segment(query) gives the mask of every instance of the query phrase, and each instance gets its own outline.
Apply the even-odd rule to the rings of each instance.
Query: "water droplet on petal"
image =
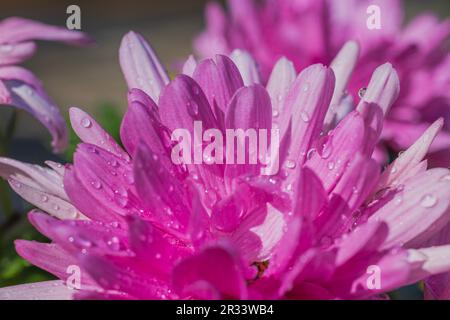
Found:
[[[310,160],[313,156],[316,151],[317,150],[313,148],[308,151],[306,156],[307,160]]]
[[[91,184],[94,188],[98,190],[102,188],[102,183],[99,181],[92,181]]]
[[[367,89],[368,88],[364,87],[360,89],[359,88],[358,95],[360,99],[361,97],[361,100],[364,96],[367,90]]]
[[[301,111],[300,116],[302,120],[306,123],[308,123],[310,121],[310,117],[309,116],[305,111]]]
[[[303,86],[303,92],[307,92],[309,89],[309,83],[305,83]]]
[[[86,118],[83,118],[81,121],[81,126],[85,128],[90,128],[92,125],[92,121],[91,123],[90,119]]]
[[[45,203],[46,202],[48,201],[48,196],[44,195],[41,196],[41,201]]]
[[[450,174],[448,174],[444,176],[439,180],[446,181],[450,181]]]
[[[437,199],[435,195],[429,194],[425,194],[421,199],[420,205],[425,208],[430,208],[437,204]]]
[[[333,170],[335,166],[334,162],[330,161],[331,162],[328,162],[327,166],[329,170]]]
[[[287,160],[285,164],[285,166],[289,169],[293,169],[297,166],[296,165],[295,161],[291,160]]]

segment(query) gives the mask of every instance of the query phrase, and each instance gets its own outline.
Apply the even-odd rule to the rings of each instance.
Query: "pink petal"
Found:
[[[124,222],[121,216],[123,212],[116,209],[117,205],[114,205],[114,202],[107,199],[101,189],[103,184],[98,179],[86,181],[86,178],[81,179],[73,168],[66,168],[64,179],[64,187],[71,202],[79,211],[92,220],[110,223]],[[82,177],[86,177],[83,173]]]
[[[249,86],[255,84],[261,84],[261,79],[258,68],[256,62],[251,55],[247,52],[239,49],[235,49],[230,55],[231,58],[238,68],[243,80],[245,86]]]
[[[92,144],[104,149],[124,159],[129,159],[129,156],[123,150],[105,130],[88,114],[82,110],[74,107],[69,110],[72,127],[77,135],[83,142]]]
[[[66,251],[56,244],[48,244],[31,241],[19,240],[15,241],[16,250],[21,257],[40,268],[45,270],[64,281],[72,274],[66,270],[71,266],[79,266],[80,268],[78,259],[74,258]],[[81,285],[91,285],[93,280],[86,274],[81,274]]]
[[[271,98],[273,110],[273,117],[277,117],[282,113],[282,109],[284,101],[290,89],[292,84],[295,80],[297,74],[293,64],[291,61],[283,57],[284,58],[280,58],[274,66],[271,74],[268,81],[267,86],[267,90]]]
[[[226,129],[241,129],[245,131],[248,129],[256,130],[256,135],[259,136],[259,131],[261,129],[267,130],[267,136],[271,137],[272,117],[271,113],[272,111],[271,102],[266,90],[260,85],[255,85],[239,89],[228,106],[226,114],[225,123]],[[249,164],[251,157],[255,157],[258,164],[258,155],[252,154],[249,144],[235,138],[235,148],[229,156],[227,153],[227,164],[225,168],[225,177],[228,188],[232,186],[233,179],[241,175],[259,174],[259,166],[256,164]],[[236,150],[243,150],[245,147],[245,165],[241,163],[237,163],[237,154]],[[230,164],[230,155],[236,159],[233,162],[238,164]],[[267,142],[267,146],[271,145],[268,137]],[[257,141],[259,142],[259,137],[256,138]]]
[[[26,181],[20,180],[16,180],[16,178],[10,178],[9,183],[12,189],[24,199],[37,207],[42,210],[60,219],[86,219],[71,203],[47,192],[39,190],[39,189],[32,185],[28,185]]]
[[[37,47],[35,43],[30,41],[20,43],[12,44],[8,43],[0,44],[0,65],[4,66],[17,64],[22,62],[28,59],[33,56],[36,51]]]
[[[137,88],[140,89],[149,95],[154,101],[158,101],[161,91],[169,82],[169,78],[163,67],[159,61],[151,47],[140,34],[131,31],[124,36],[119,50],[120,64],[128,85],[129,89]]]
[[[126,231],[122,229],[122,225],[118,224],[108,224],[92,221],[73,221],[59,220],[37,211],[31,211],[28,216],[29,220],[37,230],[69,252],[74,255],[80,253],[84,254],[88,253],[95,254],[115,256],[128,255],[126,250],[129,249],[128,241]]]
[[[380,66],[375,70],[369,83],[366,91],[357,108],[358,111],[361,112],[364,105],[363,102],[372,103],[376,104],[382,109],[384,114],[386,114],[391,106],[397,98],[400,90],[399,79],[397,73],[391,64],[387,63]]]
[[[443,125],[443,119],[439,119],[432,124],[414,144],[403,153],[392,163],[387,167],[380,178],[380,182],[376,190],[380,190],[386,187],[403,183],[409,178],[414,176],[416,172],[415,168],[419,165],[427,153],[430,146],[436,136],[439,132]]]
[[[296,162],[298,166],[302,165],[306,159],[306,154],[312,145],[313,141],[317,139],[322,129],[324,118],[332,96],[334,85],[334,76],[332,70],[320,65],[314,65],[302,71],[293,84],[285,101],[283,108],[283,114],[280,123],[282,136],[290,135],[290,161]],[[286,133],[290,127],[290,132]]]
[[[72,295],[76,292],[68,288],[62,281],[58,280],[52,280],[54,281],[49,281],[33,283],[7,287],[0,289],[0,300],[72,300]]]
[[[52,145],[55,152],[61,152],[67,147],[67,130],[65,122],[59,111],[47,95],[43,93],[42,88],[32,86],[36,84],[36,81],[31,84],[25,83],[22,79],[14,80],[8,80],[3,82],[8,91],[8,96],[2,99],[7,99],[2,102],[24,110],[28,112],[40,121],[48,130],[52,136]],[[26,81],[30,79],[25,79]]]
[[[341,100],[342,100],[352,73],[356,65],[359,54],[359,43],[352,41],[346,42],[333,61],[330,66],[335,74],[336,80],[333,96],[330,103],[330,107],[327,112],[325,119],[325,126],[330,127],[337,118],[337,109],[341,104]]]
[[[407,247],[414,247],[421,244],[445,226],[450,220],[450,182],[448,170],[444,169],[431,169],[416,176],[408,180],[397,190],[397,195],[381,207],[371,216],[369,220],[384,221],[389,225],[389,234],[383,248],[387,248],[398,245],[404,245]]]
[[[199,295],[204,292],[203,290],[197,291],[191,289],[194,284],[198,289],[199,283],[207,283],[221,294],[222,298],[226,298],[245,299],[247,295],[246,285],[242,273],[240,262],[231,250],[223,246],[213,246],[205,249],[197,255],[185,259],[176,266],[173,272],[173,280],[175,288],[182,296],[189,294],[195,298],[205,298]]]
[[[184,74],[188,76],[193,77],[194,72],[197,67],[197,62],[193,55],[190,55],[183,65],[182,72]]]
[[[182,186],[161,163],[159,156],[155,154],[144,145],[140,145],[135,158],[133,170],[134,174],[137,193],[143,201],[144,208],[150,210],[150,219],[167,227],[177,229],[184,231],[188,224],[189,214],[189,210],[187,204],[187,196]]]
[[[313,148],[308,151],[306,165],[309,168],[320,178],[326,191],[330,192],[334,187],[346,170],[348,164],[354,157],[356,153],[362,151],[363,147],[365,128],[363,118],[356,112],[352,112],[343,119],[334,130],[329,133],[322,141],[318,143],[317,147]]]
[[[17,17],[11,17],[0,22],[0,43],[16,43],[29,40],[40,40],[59,41],[75,45],[84,45],[92,43],[92,39],[82,32],[69,30],[65,28],[52,26],[31,20]]]
[[[14,178],[17,182],[23,183],[39,191],[53,195],[64,200],[69,200],[64,190],[62,177],[52,170],[36,165],[29,164],[6,158],[0,158],[0,176],[6,179]]]
[[[210,106],[216,106],[223,112],[225,112],[230,100],[238,89],[244,85],[241,75],[238,69],[231,59],[226,56],[216,54],[215,59],[207,59],[200,62],[197,67],[193,75],[194,78],[202,88],[209,101]]]

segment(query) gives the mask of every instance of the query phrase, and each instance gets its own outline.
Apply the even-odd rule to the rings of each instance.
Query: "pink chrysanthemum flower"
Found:
[[[73,45],[85,45],[92,43],[92,39],[82,32],[74,31],[59,27],[52,26],[26,19],[14,17],[0,21],[0,105],[10,105],[28,112],[43,124],[48,130],[52,136],[52,144],[54,151],[59,152],[63,151],[67,145],[67,128],[64,120],[55,104],[45,92],[41,83],[30,71],[16,65],[23,62],[33,56],[37,47],[34,40],[60,41]]]
[[[337,116],[330,108],[332,101],[339,101],[352,71],[354,42],[345,46],[335,60],[333,69],[319,64],[310,66],[297,75],[291,62],[282,58],[273,70],[267,87],[260,86],[252,57],[247,54],[238,67],[228,57],[221,55],[198,62],[189,58],[184,67],[184,73],[170,80],[149,45],[138,34],[130,33],[124,37],[120,50],[120,62],[130,88],[128,109],[121,126],[123,149],[87,114],[75,107],[70,111],[72,126],[82,141],[75,154],[73,166],[48,163],[50,169],[6,159],[0,159],[0,173],[17,193],[47,213],[32,211],[29,216],[31,223],[50,239],[51,243],[16,241],[16,249],[21,256],[62,280],[2,289],[0,298],[69,298],[73,292],[65,288],[77,273],[80,278],[75,297],[105,299],[357,299],[378,297],[382,293],[450,270],[450,247],[445,227],[450,219],[450,171],[439,167],[427,171],[426,152],[443,124],[442,118],[428,128],[419,139],[383,172],[371,157],[383,126],[383,117],[399,93],[399,78],[389,63],[376,69],[356,110],[340,115],[338,124],[323,135],[324,119]],[[193,132],[194,121],[202,121],[205,128],[229,129],[270,128],[278,126],[281,132],[279,174],[271,176],[259,175],[258,165],[200,164],[175,165],[172,161],[170,133],[181,127]],[[428,294],[435,297],[446,291],[447,284],[437,279]]]
[[[449,118],[450,112],[449,77],[450,57],[447,44],[450,34],[450,20],[441,21],[431,14],[422,14],[403,27],[403,8],[400,0],[344,0],[340,1],[326,0],[266,0],[259,2],[252,0],[228,0],[229,15],[224,11],[218,3],[210,3],[206,9],[206,30],[195,40],[195,47],[200,56],[207,57],[217,54],[231,54],[234,49],[246,50],[254,56],[265,80],[280,57],[285,56],[293,62],[298,71],[314,63],[329,64],[345,42],[351,40],[359,42],[361,47],[355,73],[348,85],[349,94],[346,105],[350,107],[354,106],[353,101],[361,95],[374,69],[388,60],[396,69],[401,81],[401,93],[395,104],[386,117],[381,138],[383,142],[377,154],[379,161],[386,161],[386,147],[398,152],[410,146],[432,122],[441,117],[447,120],[443,130],[430,148],[429,160],[433,166],[449,166],[450,135]],[[373,6],[379,6],[380,29],[369,29],[367,25],[371,18]]]

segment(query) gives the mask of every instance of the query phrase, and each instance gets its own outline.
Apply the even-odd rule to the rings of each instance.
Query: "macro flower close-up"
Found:
[[[431,14],[418,14],[402,24],[403,9],[399,1],[239,1],[229,0],[227,10],[213,2],[206,4],[206,29],[198,36],[200,27],[187,31],[193,17],[179,20],[195,53],[172,54],[182,46],[165,38],[175,23],[138,24],[136,30],[162,29],[150,35],[127,27],[95,32],[95,19],[87,21],[90,28],[66,30],[16,18],[1,21],[0,27],[0,93],[3,102],[33,113],[52,133],[53,149],[34,154],[24,146],[39,144],[37,137],[26,141],[10,138],[11,152],[0,155],[0,176],[9,186],[1,189],[0,238],[5,253],[14,247],[15,255],[0,259],[0,300],[356,300],[422,299],[427,300],[450,300],[450,155],[448,75],[450,23]],[[79,106],[64,106],[60,113],[33,75],[17,65],[35,51],[33,39],[62,41],[71,44],[98,43],[77,64],[68,74],[41,72],[46,83],[55,84],[57,101],[75,101]],[[104,106],[94,106],[105,92],[111,96]],[[55,65],[59,64],[57,55],[46,49]],[[64,149],[66,142],[70,148],[60,156],[51,152]],[[70,93],[62,80],[74,83]],[[66,134],[64,114],[71,128]],[[123,81],[123,87],[115,91],[117,81]],[[73,15],[86,8],[75,6]],[[12,51],[1,49],[13,45]]]

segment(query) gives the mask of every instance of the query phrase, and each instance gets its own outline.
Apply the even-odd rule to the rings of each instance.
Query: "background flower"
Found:
[[[390,151],[400,152],[413,143],[432,122],[440,117],[448,119],[450,111],[448,67],[450,59],[448,48],[448,41],[450,33],[450,24],[448,20],[440,21],[431,12],[419,15],[403,26],[404,9],[401,1],[376,1],[356,0],[334,1],[285,0],[249,1],[229,0],[228,5],[229,12],[225,12],[219,4],[212,2],[206,8],[207,29],[194,41],[196,50],[203,58],[217,53],[228,53],[237,48],[247,50],[255,57],[263,75],[263,80],[267,80],[270,70],[282,55],[293,61],[298,71],[313,63],[322,63],[329,65],[344,43],[349,40],[357,41],[361,48],[355,74],[349,82],[348,90],[350,94],[348,104],[357,99],[373,71],[379,64],[389,61],[396,69],[401,80],[400,96],[388,114],[384,126],[382,137],[383,142],[378,153],[380,161],[387,161],[386,147]],[[450,139],[448,120],[443,130],[429,150],[433,155],[428,159],[433,166],[448,166]],[[380,8],[381,29],[369,29],[366,24],[370,15],[367,11],[372,4]]]
[[[0,22],[0,103],[22,109],[30,113],[36,118],[48,129],[52,136],[52,144],[54,151],[59,152],[63,151],[67,145],[67,133],[65,122],[56,106],[44,91],[41,83],[32,73],[21,67],[15,65],[21,63],[30,58],[36,52],[36,45],[34,40],[41,40],[60,41],[74,45],[85,45],[93,42],[86,34],[57,27],[47,25],[27,19],[17,18],[9,18]]]

